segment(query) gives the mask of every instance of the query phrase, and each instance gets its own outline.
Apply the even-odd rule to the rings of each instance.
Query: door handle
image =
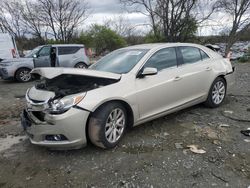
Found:
[[[174,81],[178,81],[182,79],[180,76],[176,76],[174,79]]]
[[[205,71],[206,70],[207,71],[211,71],[212,70],[211,67],[206,67]]]

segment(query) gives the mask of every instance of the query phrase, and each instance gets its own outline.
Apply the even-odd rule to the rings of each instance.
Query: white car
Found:
[[[117,145],[126,131],[129,127],[138,125],[154,119],[196,104],[205,102],[208,107],[218,107],[223,101],[226,95],[226,91],[233,83],[234,71],[229,60],[225,59],[217,53],[203,46],[194,44],[174,43],[166,43],[164,44],[149,44],[133,46],[117,50],[104,57],[88,69],[54,68],[46,68],[34,69],[32,72],[33,76],[42,77],[41,81],[27,91],[26,98],[27,102],[27,106],[22,115],[22,124],[33,144],[54,148],[78,148],[86,145],[88,140],[97,146],[104,148],[111,148]]]

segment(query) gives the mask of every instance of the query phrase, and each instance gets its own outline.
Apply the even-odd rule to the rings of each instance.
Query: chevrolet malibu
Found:
[[[203,46],[195,44],[179,43],[167,43],[163,44],[147,44],[128,47],[117,50],[107,55],[91,66],[88,70],[65,68],[41,68],[35,69],[30,73],[34,76],[40,78],[36,85],[28,90],[26,94],[27,105],[22,115],[21,121],[23,127],[26,131],[32,144],[58,149],[68,149],[84,147],[87,143],[87,140],[100,147],[105,148],[114,148],[122,138],[127,129],[130,127],[138,125],[168,114],[199,103],[205,103],[208,107],[215,108],[222,104],[225,98],[227,90],[233,83],[234,71],[229,60],[225,59],[217,53]]]

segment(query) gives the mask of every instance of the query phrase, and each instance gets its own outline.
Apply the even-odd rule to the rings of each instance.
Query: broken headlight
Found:
[[[83,99],[85,95],[86,94],[83,94],[79,95],[72,95],[64,97],[61,99],[57,99],[50,101],[48,111],[51,113],[56,113],[56,114],[65,112],[71,108],[72,107],[76,105],[83,100]]]

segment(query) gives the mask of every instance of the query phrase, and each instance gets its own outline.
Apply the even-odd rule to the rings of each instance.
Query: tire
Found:
[[[80,62],[76,64],[75,67],[76,68],[87,69],[89,67],[84,63]]]
[[[31,70],[27,68],[21,68],[17,70],[15,74],[15,77],[18,82],[27,82],[31,81],[32,77],[31,78],[30,72]]]
[[[207,99],[205,103],[205,105],[211,108],[215,108],[221,105],[223,102],[225,98],[226,94],[227,86],[226,87],[226,82],[223,78],[219,77],[217,77],[214,81],[210,89]]]
[[[119,142],[123,136],[125,132],[127,125],[127,113],[125,108],[119,103],[115,102],[111,102],[104,105],[97,109],[92,115],[89,121],[88,128],[88,135],[90,140],[93,144],[97,146],[105,149],[109,149],[115,147]],[[117,117],[119,121],[120,120],[118,125]],[[114,120],[112,122],[112,116]]]

